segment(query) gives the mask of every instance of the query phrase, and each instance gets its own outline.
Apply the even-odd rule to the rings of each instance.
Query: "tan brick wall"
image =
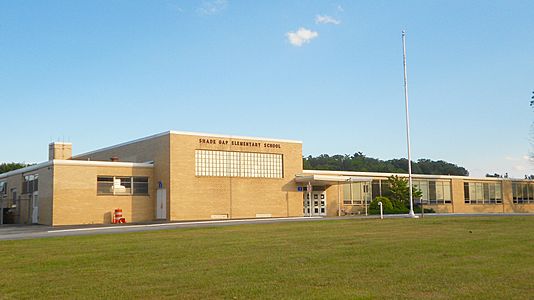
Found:
[[[54,165],[54,192],[53,225],[86,224],[101,224],[110,223],[114,209],[119,208],[123,209],[123,215],[127,222],[133,222],[152,221],[155,216],[155,190],[153,182],[153,170],[148,168],[90,166],[63,165]],[[115,195],[97,195],[97,179],[98,175],[119,176],[149,176],[149,196]]]
[[[343,189],[342,184],[333,184],[335,185],[331,185],[326,188],[327,208],[327,216],[338,216],[338,211],[339,205],[340,203],[343,208]]]
[[[22,224],[31,224],[32,209],[32,195],[28,194],[22,194],[23,190],[22,186],[24,175],[39,175],[38,191],[39,199],[39,204],[38,223],[49,225],[51,224],[52,202],[52,168],[50,166],[7,177],[0,180],[7,182],[7,194],[4,198],[4,207],[12,206],[13,204],[17,205],[15,212],[15,223]],[[12,190],[15,188],[17,192],[17,199],[13,199]]]
[[[85,159],[109,161],[110,157],[117,156],[120,161],[139,162],[154,161],[154,186],[161,180],[167,192],[167,204],[168,220],[187,220],[210,219],[212,215],[227,215],[232,218],[254,218],[258,214],[270,214],[274,217],[297,216],[302,216],[302,193],[298,192],[294,179],[295,175],[302,172],[302,144],[260,140],[174,134],[166,134],[153,138],[145,139],[141,141],[76,157],[75,159],[85,160]],[[262,153],[279,153],[283,155],[284,163],[284,177],[280,179],[269,179],[226,177],[197,177],[195,173],[195,153],[197,149],[236,151]],[[261,143],[260,147],[240,146],[231,146],[232,141],[245,141]],[[199,138],[219,140],[226,140],[228,144],[212,144],[200,143]],[[265,143],[274,144],[279,144],[280,148],[265,147]]]
[[[27,204],[24,205],[25,210],[23,211],[20,204],[17,199],[13,199],[12,189],[16,189],[17,194],[16,198],[20,197],[22,193],[22,186],[23,178],[21,174],[16,175],[12,176],[2,179],[2,181],[7,181],[7,194],[3,201],[7,202],[5,206],[8,205],[10,206],[19,204],[15,212],[16,216],[15,217],[15,222],[18,223],[23,224],[27,222]],[[26,196],[21,197],[21,199],[25,203],[29,201]]]
[[[512,212],[512,203],[511,184],[506,181],[502,181],[502,204],[465,204],[464,185],[465,182],[480,182],[482,181],[476,180],[453,179],[453,196],[454,212],[459,213],[495,213]],[[501,182],[500,178],[493,180],[484,180],[483,182]]]
[[[39,224],[53,225],[52,224],[53,215],[52,217],[53,205],[53,167],[51,166],[46,168],[38,170],[39,178],[38,190],[39,200]]]
[[[171,220],[185,220],[208,219],[217,214],[227,214],[232,218],[254,218],[258,214],[270,214],[274,217],[302,216],[302,193],[297,191],[297,186],[294,181],[295,175],[302,172],[302,144],[298,143],[271,142],[248,139],[221,138],[215,137],[171,134],[171,184],[170,189],[171,201],[170,206]],[[260,153],[278,153],[283,155],[284,175],[282,179],[223,177],[211,177],[195,176],[195,153],[197,149],[233,151]],[[259,147],[231,145],[232,141],[247,141],[260,143]],[[216,140],[215,144],[200,143],[200,138]],[[271,143],[280,144],[280,148],[273,148],[265,147],[265,143]],[[227,140],[226,144],[218,143]]]
[[[77,156],[73,159],[77,160],[110,161],[110,157],[118,157],[120,162],[135,162],[142,163],[150,161],[154,162],[153,176],[150,188],[155,190],[158,186],[158,182],[162,182],[163,186],[167,189],[167,214],[169,217],[170,191],[170,156],[169,152],[170,148],[170,134],[164,134],[162,135],[157,135],[152,138],[147,138],[140,141],[133,141],[125,145],[108,149],[98,150],[89,154]],[[155,191],[154,198],[155,200]]]

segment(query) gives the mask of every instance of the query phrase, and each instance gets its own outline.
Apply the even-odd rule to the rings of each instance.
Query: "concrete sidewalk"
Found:
[[[200,227],[223,226],[230,226],[244,224],[264,224],[288,222],[304,222],[328,220],[369,219],[379,219],[380,215],[359,215],[357,216],[329,217],[302,217],[280,218],[250,219],[222,220],[195,221],[179,222],[157,222],[145,223],[115,224],[84,225],[70,226],[60,226],[54,227],[42,225],[0,225],[0,240],[15,240],[54,237],[85,235],[136,232],[170,229]],[[530,216],[534,217],[534,213],[523,213],[499,214],[495,213],[483,214],[484,213],[472,214],[433,213],[431,214],[425,214],[423,218],[448,217],[480,217],[487,216],[498,217],[521,216]],[[400,215],[384,215],[384,218],[407,218],[406,214]]]

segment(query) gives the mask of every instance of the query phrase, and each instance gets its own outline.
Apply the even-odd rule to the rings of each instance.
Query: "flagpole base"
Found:
[[[407,216],[409,218],[419,218],[419,216],[415,215],[414,211],[412,210],[411,209]]]

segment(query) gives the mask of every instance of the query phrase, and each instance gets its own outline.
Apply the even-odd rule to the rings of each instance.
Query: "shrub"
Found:
[[[435,213],[435,210],[431,208],[424,208],[424,213]],[[414,213],[421,213],[421,208],[420,206],[416,206],[415,208],[414,206]]]
[[[378,204],[378,202],[382,202],[384,213],[387,213],[394,210],[393,205],[390,199],[386,197],[383,197],[379,196],[372,200],[369,206],[369,210],[370,214],[379,214],[380,212],[380,208]]]

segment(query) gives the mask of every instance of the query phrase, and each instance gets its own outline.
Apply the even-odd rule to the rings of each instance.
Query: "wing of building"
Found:
[[[135,222],[252,218],[308,216],[336,216],[365,213],[371,199],[387,193],[387,177],[393,174],[355,172],[302,170],[302,142],[297,141],[169,131],[159,134],[74,156],[71,143],[53,143],[49,145],[49,161],[0,175],[0,223],[7,223],[59,225],[111,223],[116,220],[115,211],[120,209],[125,222]],[[534,212],[534,185],[532,181],[495,178],[475,178],[455,176],[414,175],[414,182],[424,193],[417,201],[439,212],[471,213],[476,212],[504,213],[515,212]]]

